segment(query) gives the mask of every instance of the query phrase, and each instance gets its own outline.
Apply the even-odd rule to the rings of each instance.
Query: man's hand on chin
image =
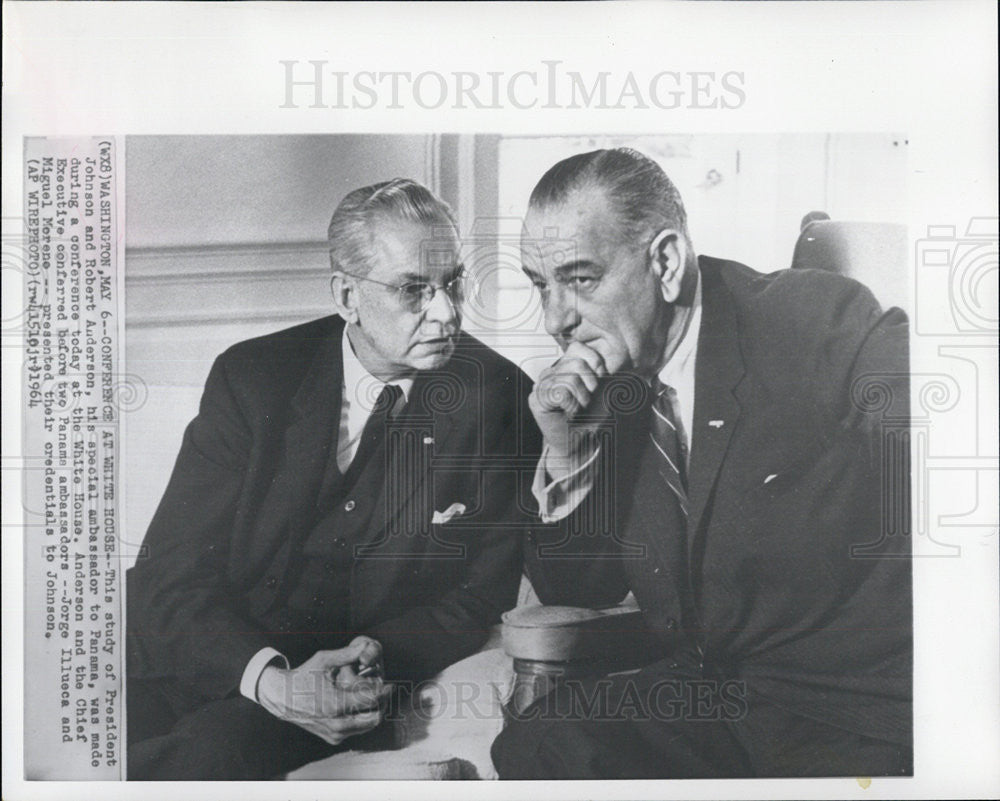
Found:
[[[573,471],[576,466],[588,458],[590,435],[600,422],[604,415],[595,408],[594,397],[601,380],[618,372],[626,361],[626,353],[610,348],[600,340],[592,343],[572,342],[558,360],[541,373],[529,398],[529,406],[547,445],[546,470],[552,478],[558,479]],[[585,412],[591,419],[587,425],[575,419]]]
[[[269,666],[261,674],[257,690],[258,699],[262,706],[278,718],[295,724],[333,745],[338,745],[346,739],[373,729],[382,721],[382,703],[391,691],[391,686],[385,684],[380,676],[381,645],[369,637],[356,637],[346,648],[318,652],[297,668],[291,669]]]

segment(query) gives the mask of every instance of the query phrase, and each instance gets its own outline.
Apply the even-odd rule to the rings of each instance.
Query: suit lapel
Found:
[[[688,487],[689,503],[688,534],[689,541],[693,540],[699,529],[723,459],[740,416],[741,410],[735,391],[745,372],[739,341],[738,322],[734,300],[715,269],[708,261],[703,259],[700,266],[703,285],[702,319],[696,361],[695,394]]]
[[[289,501],[289,517],[292,536],[298,538],[305,535],[312,523],[318,496],[339,427],[343,377],[342,350],[343,322],[321,343],[311,366],[292,401],[293,419],[286,432],[283,478],[286,483]]]

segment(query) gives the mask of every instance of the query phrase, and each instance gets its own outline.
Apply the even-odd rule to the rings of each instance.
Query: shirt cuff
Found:
[[[286,657],[272,647],[264,647],[251,658],[244,671],[240,683],[239,689],[241,694],[248,699],[256,703],[258,702],[257,689],[259,679],[265,668],[277,659],[283,662],[284,669],[288,669],[290,665]]]
[[[593,466],[600,452],[599,445],[593,454],[582,464],[563,477],[546,484],[547,472],[546,467],[549,450],[547,444],[543,450],[537,466],[532,488],[533,495],[538,503],[541,520],[545,523],[555,522],[566,517],[578,506],[591,490],[593,483]]]

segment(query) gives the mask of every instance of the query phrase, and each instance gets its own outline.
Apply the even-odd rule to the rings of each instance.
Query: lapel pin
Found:
[[[433,445],[434,443],[434,438],[429,436],[425,436],[423,439],[423,444],[426,445]]]
[[[708,425],[716,429],[721,428],[724,424],[724,420],[709,420]]]

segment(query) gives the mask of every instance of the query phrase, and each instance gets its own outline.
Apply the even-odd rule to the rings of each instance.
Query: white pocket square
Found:
[[[457,502],[450,505],[444,512],[434,511],[432,519],[432,524],[442,524],[446,523],[455,517],[465,513],[467,507],[463,504]]]

